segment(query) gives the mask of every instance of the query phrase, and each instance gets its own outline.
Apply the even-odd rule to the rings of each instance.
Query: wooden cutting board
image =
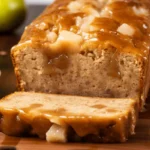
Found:
[[[143,113],[140,114],[140,118],[136,130],[136,135],[132,136],[128,141],[127,143],[121,144],[79,144],[75,143],[67,144],[51,144],[36,138],[20,138],[10,137],[0,133],[0,150],[5,149],[6,150],[10,149],[15,150],[13,149],[22,150],[29,150],[27,149],[34,150],[150,150],[150,96],[148,99],[147,111]],[[39,13],[43,10],[45,6],[32,6],[28,7],[28,15],[27,19],[20,29],[15,33],[13,34],[7,34],[0,35],[0,60],[2,60],[2,62],[0,62],[0,69],[1,73],[0,80],[0,97],[2,97],[16,90],[16,83],[12,65],[10,57],[10,49],[13,45],[17,43],[25,26],[31,22],[35,17],[39,15]]]

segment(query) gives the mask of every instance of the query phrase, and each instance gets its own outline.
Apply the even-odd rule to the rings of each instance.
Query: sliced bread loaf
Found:
[[[150,8],[149,10],[150,0],[89,0],[63,0],[65,1],[56,0],[53,4],[48,7],[40,16],[27,27],[18,45],[12,48],[12,57],[18,82],[19,88],[24,91],[32,91],[59,94],[63,94],[87,96],[105,97],[132,98],[139,100],[140,107],[144,104],[149,89],[150,69],[149,60],[150,30]]]
[[[129,135],[135,134],[134,133],[137,117],[138,109],[136,101],[132,99],[115,99],[95,98],[74,96],[58,95],[50,95],[48,94],[19,92],[10,95],[4,98],[0,102],[0,130],[8,135],[14,136],[33,135],[37,135],[41,138],[46,138],[48,142],[76,142],[80,141],[85,142],[124,142],[128,139]]]

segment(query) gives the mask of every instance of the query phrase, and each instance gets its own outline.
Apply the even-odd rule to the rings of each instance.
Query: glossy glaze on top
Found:
[[[59,53],[64,51],[69,52],[77,52],[87,50],[89,49],[91,45],[94,45],[94,48],[98,49],[105,48],[109,45],[113,46],[119,50],[135,54],[141,56],[147,57],[149,50],[150,37],[149,20],[150,20],[149,13],[149,9],[150,1],[146,0],[106,0],[108,1],[100,0],[74,0],[65,0],[63,1],[58,0],[48,7],[32,24],[27,27],[22,37],[21,43],[31,40],[34,46],[41,47],[50,51],[53,49]],[[68,36],[72,37],[75,40],[65,44],[65,39],[61,34],[62,31],[67,31]],[[79,46],[74,49],[76,50],[70,50],[72,47],[67,45],[74,43]],[[61,35],[61,43],[59,41]],[[87,46],[84,45],[88,42]],[[76,37],[73,35],[79,35]]]

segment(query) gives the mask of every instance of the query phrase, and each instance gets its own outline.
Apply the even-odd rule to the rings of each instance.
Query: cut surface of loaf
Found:
[[[97,98],[74,96],[59,95],[47,94],[35,93],[23,92],[19,92],[10,95],[4,98],[0,102],[0,130],[8,135],[14,136],[29,135],[37,135],[41,138],[46,138],[50,142],[80,142],[78,141],[87,142],[125,142],[130,135],[134,134],[134,131],[136,123],[138,110],[137,103],[134,99],[113,99]]]
[[[140,106],[142,106],[146,98],[149,87],[150,69],[149,61],[150,29],[150,8],[149,10],[150,0],[76,0],[63,0],[65,1],[56,0],[52,5],[48,6],[44,12],[26,28],[19,44],[12,48],[12,57],[18,82],[19,88],[24,91],[32,91],[49,93],[102,97],[116,97],[121,98],[126,97],[138,99]]]

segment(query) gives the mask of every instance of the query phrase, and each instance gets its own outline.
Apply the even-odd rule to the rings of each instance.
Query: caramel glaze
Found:
[[[113,114],[113,116],[101,118],[94,116],[87,116],[83,114],[76,115],[69,112],[63,108],[59,108],[55,110],[48,110],[42,109],[42,105],[40,104],[34,104],[26,108],[14,109],[5,109],[1,110],[1,122],[0,127],[1,131],[8,135],[19,136],[26,132],[26,134],[37,135],[41,138],[45,138],[45,135],[53,123],[59,124],[63,126],[67,126],[71,127],[74,131],[76,135],[77,135],[84,138],[82,139],[88,139],[88,135],[96,136],[99,140],[99,142],[106,142],[112,140],[112,142],[116,141],[120,142],[121,140],[123,143],[131,132],[128,133],[128,128],[126,132],[126,125],[132,125],[133,121],[129,119],[130,115],[130,113],[129,112],[122,116],[123,115],[117,115],[117,111],[113,109],[107,110],[110,111],[108,112]],[[103,106],[93,106],[95,109],[95,107],[99,109],[99,108],[103,109]],[[136,117],[133,114],[132,118]]]
[[[71,127],[74,131],[77,136],[82,137],[86,139],[88,135],[96,136],[99,140],[105,142],[112,140],[112,142],[116,141],[120,142],[124,142],[129,135],[133,133],[132,127],[134,127],[136,122],[136,113],[130,113],[132,109],[136,112],[138,111],[134,107],[135,103],[130,105],[131,109],[127,111],[123,111],[107,107],[107,105],[92,105],[93,108],[102,110],[102,112],[101,116],[100,114],[94,115],[95,114],[88,115],[81,113],[71,112],[64,107],[59,106],[53,109],[45,108],[46,104],[37,103],[33,103],[28,106],[24,107],[14,107],[10,108],[2,107],[0,109],[0,131],[8,135],[18,136],[27,135],[37,135],[41,138],[45,138],[46,133],[50,128],[53,124],[57,124],[63,127]],[[103,110],[107,111],[105,113]],[[102,115],[102,114],[106,114],[107,115]]]
[[[57,51],[52,51],[48,45],[51,44],[51,41],[48,41],[46,37],[46,31],[52,31],[59,35],[60,31],[65,30],[73,32],[79,35],[84,39],[80,47],[80,51],[88,51],[90,49],[92,42],[94,43],[94,48],[98,50],[107,49],[111,46],[115,48],[118,51],[117,54],[121,52],[131,53],[147,61],[149,53],[150,37],[150,28],[149,24],[150,18],[149,13],[150,9],[149,10],[150,1],[146,0],[120,0],[112,2],[107,4],[102,7],[101,8],[102,4],[96,0],[91,1],[87,0],[82,0],[83,4],[82,5],[82,9],[76,12],[71,12],[67,6],[73,0],[63,0],[65,1],[56,0],[53,4],[48,7],[33,23],[28,26],[23,35],[21,39],[20,44],[28,40],[32,40],[32,44],[30,45],[34,48],[41,49],[48,57],[48,63],[56,61],[51,59],[59,59],[61,54],[68,56],[73,53],[69,49],[72,47],[67,48],[65,44],[63,44],[59,47]],[[91,25],[96,28],[95,30],[86,32],[86,37],[82,35],[83,32],[81,31],[79,26],[76,25],[76,21],[77,17],[85,18],[91,14],[86,10],[91,9],[95,10],[99,13],[106,8],[108,8],[110,13],[109,16],[99,17],[97,15]],[[131,36],[124,35],[117,32],[118,27],[125,23],[132,27],[136,32]],[[143,8],[147,10],[149,14],[142,15],[137,15],[133,10],[133,6],[137,9]],[[113,63],[112,64],[114,72],[117,72],[115,76],[119,77],[118,75],[120,71],[118,68],[117,59],[115,60],[109,61]],[[35,26],[41,23],[45,23],[46,27],[41,30]],[[69,61],[68,64],[66,62],[61,69],[67,68]],[[90,43],[86,45],[88,46],[84,46],[85,43]],[[60,58],[60,64],[63,62]],[[94,41],[88,41],[94,39]],[[78,54],[79,50],[76,50]]]
[[[149,46],[149,32],[150,34],[149,25],[149,16],[138,16],[134,13],[132,8],[135,6],[136,8],[142,7],[149,11],[149,7],[145,4],[150,3],[150,2],[146,1],[147,0],[140,1],[136,0],[132,1],[128,0],[127,1],[123,0],[119,1],[118,1],[111,3],[113,4],[105,5],[112,11],[112,15],[108,17],[110,18],[102,17],[96,17],[92,24],[98,27],[99,31],[88,32],[88,34],[92,34],[92,36],[85,40],[90,40],[90,38],[92,38],[96,37],[99,41],[100,43],[109,41],[111,43],[115,43],[116,48],[123,50],[124,47],[128,46],[139,49],[139,52],[143,55],[144,52],[145,54],[149,49],[146,47]],[[75,13],[70,13],[67,7],[67,5],[72,1],[70,0],[66,0],[64,1],[57,1],[46,9],[41,16],[36,19],[32,24],[28,26],[27,30],[24,33],[20,42],[23,42],[31,39],[34,41],[41,42],[40,45],[43,43],[47,42],[45,36],[46,33],[37,28],[35,28],[35,25],[40,23],[43,22],[47,24],[48,25],[46,29],[43,30],[47,30],[51,31],[55,29],[56,34],[57,32],[58,34],[60,30],[71,30],[75,25],[76,27],[75,20],[78,15],[82,18],[89,15],[82,11]],[[127,23],[135,28],[136,32],[133,37],[128,37],[124,35],[121,35],[116,31],[119,26],[124,23]],[[92,5],[92,1],[89,5],[89,1],[84,7],[89,6],[87,7],[93,8],[100,12],[100,10]],[[103,32],[98,32],[102,30],[103,28]],[[78,34],[81,35],[80,31]],[[93,34],[93,32],[95,33],[97,34]]]

